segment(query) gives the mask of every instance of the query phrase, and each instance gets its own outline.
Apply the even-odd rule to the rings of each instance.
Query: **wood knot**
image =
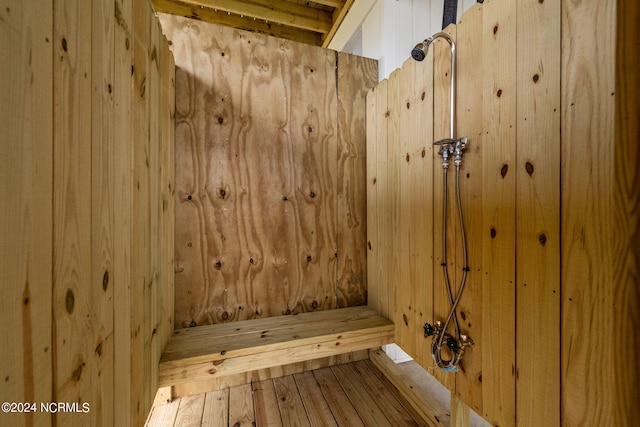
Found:
[[[222,320],[225,321],[229,319],[229,313],[226,311],[224,311],[221,316]]]
[[[502,93],[502,89],[498,89],[498,92],[497,90],[496,94],[498,98],[501,97]]]
[[[410,160],[410,155],[408,152],[406,155],[406,162],[408,163]]]
[[[533,164],[527,161],[525,164],[525,169],[528,175],[531,176],[532,176],[534,172],[534,168]]]
[[[68,314],[72,314],[74,310],[75,302],[75,297],[73,292],[71,289],[67,289],[67,291],[65,297],[65,307]]]
[[[501,169],[500,173],[502,178],[506,178],[505,177],[508,171],[508,165],[506,164],[504,164]]]
[[[103,291],[107,291],[109,283],[109,271],[107,270],[106,269],[103,275],[102,285]]]
[[[314,301],[312,301],[311,305],[312,309],[315,309],[313,310],[317,309],[318,305],[318,303],[315,299]]]
[[[498,31],[499,27],[499,26],[500,25],[496,24],[493,29],[493,35],[496,35]]]
[[[220,270],[222,266],[222,264],[220,260],[217,260],[214,265],[214,267],[217,269],[215,270]]]
[[[546,245],[547,239],[546,235],[543,233],[541,233],[538,237],[539,243],[544,247]]]
[[[490,231],[490,235],[493,240],[495,238],[497,233],[495,228],[493,227],[491,227]]]
[[[536,73],[532,78],[533,82],[536,83],[539,81],[539,74]]]

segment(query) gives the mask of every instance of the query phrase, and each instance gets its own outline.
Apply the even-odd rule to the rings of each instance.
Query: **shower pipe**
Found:
[[[439,147],[439,153],[442,157],[443,175],[443,221],[442,225],[443,235],[442,248],[443,246],[442,264],[445,284],[450,305],[450,310],[444,323],[437,321],[435,327],[428,323],[424,325],[425,337],[435,335],[431,347],[431,353],[438,367],[447,372],[457,372],[459,363],[465,351],[465,347],[473,346],[473,340],[469,337],[460,333],[456,310],[466,285],[468,271],[466,235],[460,193],[460,170],[464,151],[468,142],[466,137],[456,139],[454,135],[455,123],[455,43],[449,34],[443,32],[439,32],[417,44],[411,52],[412,57],[417,61],[421,61],[425,59],[430,45],[438,38],[444,38],[450,44],[451,60],[450,91],[450,115],[449,138],[432,143]],[[454,155],[454,164],[456,168],[456,199],[458,210],[458,215],[461,231],[461,239],[463,258],[462,276],[455,299],[452,291],[447,262],[447,229],[446,225],[447,207],[447,175],[450,155]],[[451,359],[447,360],[442,358],[442,347],[445,343],[453,355]],[[455,336],[451,336],[447,331],[452,319],[454,324]]]

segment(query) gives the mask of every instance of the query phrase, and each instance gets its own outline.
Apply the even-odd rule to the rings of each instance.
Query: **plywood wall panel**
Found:
[[[377,61],[343,53],[338,53],[337,99],[338,117],[338,146],[337,159],[338,163],[337,190],[337,216],[336,220],[337,234],[337,307],[343,307],[364,304],[367,298],[366,235],[367,220],[366,205],[366,116],[366,92],[377,83]]]
[[[516,203],[516,254],[523,254],[516,257],[517,284],[516,317],[516,403],[518,426],[560,425],[560,382],[557,373],[557,356],[560,351],[560,204],[560,29],[560,1],[528,1],[518,3],[516,23],[517,29],[517,153],[516,170],[517,180]],[[538,396],[534,401],[530,396]]]
[[[459,137],[468,137],[468,144],[461,169],[461,202],[463,210],[469,271],[464,291],[458,307],[458,314],[462,333],[471,337],[475,344],[465,352],[460,373],[456,375],[456,395],[477,413],[482,414],[482,357],[483,351],[482,328],[482,281],[483,191],[482,184],[483,180],[482,155],[485,142],[483,138],[482,125],[483,109],[482,86],[484,75],[482,67],[478,66],[483,56],[483,38],[478,36],[482,31],[482,6],[476,5],[468,9],[457,26],[457,80],[456,109],[457,119],[456,132]],[[459,278],[463,268],[462,245],[457,244],[455,266]]]
[[[51,182],[53,171],[53,1],[25,2],[18,0],[3,0],[0,4],[0,36],[3,48],[0,52],[3,77],[0,82],[0,197],[3,201],[0,223],[0,314],[4,326],[3,343],[0,349],[0,376],[2,380],[0,398],[1,402],[48,402],[53,399],[52,352],[52,293],[53,189]],[[38,412],[34,414],[0,413],[0,424],[16,426],[38,425],[45,426],[52,425],[51,417],[47,413]]]
[[[364,92],[375,82],[375,61],[343,57],[345,69],[341,74],[336,52],[223,27],[167,16],[163,16],[164,27],[172,41],[178,68],[176,109],[177,117],[176,213],[178,228],[176,236],[176,322],[180,327],[333,308],[340,304],[363,304],[366,298],[364,253],[365,243],[364,197],[358,198],[355,193],[364,194]],[[338,107],[339,93],[345,101]]]

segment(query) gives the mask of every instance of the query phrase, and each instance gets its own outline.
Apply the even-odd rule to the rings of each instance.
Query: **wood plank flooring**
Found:
[[[309,371],[239,386],[176,399],[168,404],[154,407],[146,424],[150,427],[163,426],[213,426],[238,426],[307,426],[311,427],[340,426],[354,427],[363,426],[427,426],[431,424],[412,411],[396,389],[369,359],[357,362]]]

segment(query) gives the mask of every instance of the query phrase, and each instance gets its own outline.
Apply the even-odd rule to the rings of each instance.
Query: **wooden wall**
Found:
[[[365,118],[365,94],[377,81],[377,62],[316,47],[169,15],[161,15],[162,25],[171,41],[176,63],[176,285],[175,308],[176,328],[358,305],[366,303]]]
[[[172,56],[147,0],[88,1],[84,0],[43,1],[1,0],[0,5],[0,30],[3,42],[0,116],[0,193],[3,203],[0,225],[0,260],[1,318],[6,331],[0,357],[0,401],[37,403],[36,414],[0,414],[0,425],[105,425],[143,425],[155,394],[159,356],[173,330],[173,144],[174,66]],[[88,403],[88,413],[42,413],[40,402]]]
[[[422,64],[409,60],[367,96],[367,182],[369,303],[395,320],[397,343],[448,387],[456,396],[494,425],[631,425],[638,415],[638,341],[633,331],[638,327],[639,201],[638,190],[638,101],[632,94],[637,85],[637,57],[629,49],[638,32],[631,24],[639,8],[610,1],[514,1],[489,0],[466,11],[458,25],[446,29],[457,41],[457,137],[468,136],[469,143],[462,169],[461,186],[471,273],[458,311],[462,332],[473,338],[477,345],[466,353],[458,374],[441,373],[430,357],[431,338],[423,338],[422,324],[444,319],[448,305],[442,274],[442,167],[432,142],[448,135],[449,45],[439,40]],[[450,181],[448,229],[450,271],[457,286],[463,268],[454,198]],[[453,164],[448,179],[455,181]]]

